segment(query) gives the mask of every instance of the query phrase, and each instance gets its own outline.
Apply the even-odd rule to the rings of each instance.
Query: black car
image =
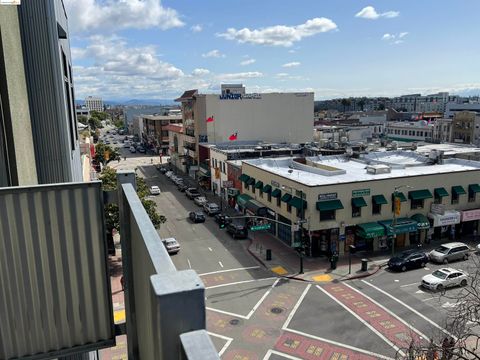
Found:
[[[185,192],[186,190],[186,188],[187,190],[189,186],[183,183],[179,183],[177,186],[177,189],[181,192]]]
[[[197,197],[201,196],[201,195],[197,188],[187,188],[185,192],[186,196],[190,199],[193,199]]]
[[[195,223],[205,222],[205,214],[204,216],[203,212],[198,212],[193,211],[195,212],[190,212],[189,215],[190,220]]]
[[[428,255],[424,252],[416,250],[412,250],[408,251],[405,251],[392,258],[388,261],[388,265],[389,269],[399,271],[405,271],[411,269],[423,267],[428,263]]]
[[[217,222],[222,228],[226,226],[227,225],[232,222],[231,218],[228,216],[224,214],[218,214],[216,215],[215,216],[215,222]]]
[[[240,238],[243,239],[247,238],[248,234],[248,230],[247,229],[244,225],[240,224],[233,223],[229,223],[227,226],[227,231],[232,237],[234,239]]]

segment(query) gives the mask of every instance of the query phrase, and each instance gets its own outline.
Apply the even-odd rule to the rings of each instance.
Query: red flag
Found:
[[[214,118],[215,117],[211,116],[207,118],[206,121],[207,123],[212,122],[214,122]]]
[[[232,141],[237,140],[237,132],[234,133],[229,136],[229,140]]]

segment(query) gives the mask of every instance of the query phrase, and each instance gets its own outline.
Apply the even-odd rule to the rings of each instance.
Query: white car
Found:
[[[203,196],[199,196],[194,199],[194,203],[198,205],[198,206],[202,206],[208,202],[206,198]]]
[[[459,286],[466,286],[468,283],[468,273],[463,271],[450,268],[442,268],[435,271],[431,274],[427,275],[422,278],[422,286],[428,289],[437,291],[441,291],[448,287]]]
[[[132,153],[136,153],[136,151],[135,147],[131,146],[130,145],[129,151]]]
[[[165,238],[167,239],[163,239],[162,242],[164,245],[166,249],[169,254],[174,254],[178,253],[180,249],[180,245],[176,240],[175,238]]]
[[[167,171],[165,174],[167,178],[169,178],[174,174],[173,171]]]
[[[151,195],[159,195],[161,192],[159,187],[157,186],[151,186],[149,190]]]
[[[478,244],[475,249],[477,253],[480,253],[480,244]]]

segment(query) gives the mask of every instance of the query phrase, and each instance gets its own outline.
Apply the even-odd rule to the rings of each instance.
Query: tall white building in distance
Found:
[[[85,100],[85,106],[91,111],[98,111],[100,112],[104,110],[104,108],[103,101],[101,97],[88,96]]]

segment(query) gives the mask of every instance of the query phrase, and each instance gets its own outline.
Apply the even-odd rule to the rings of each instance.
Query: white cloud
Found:
[[[198,24],[191,26],[190,30],[191,29],[193,32],[198,33],[196,32],[201,32],[203,29],[203,27],[199,24]]]
[[[287,73],[277,73],[276,76],[278,78],[284,78],[289,76],[289,74]]]
[[[386,33],[382,36],[382,40],[390,40],[395,39],[395,35],[387,33]]]
[[[304,23],[296,26],[291,26],[279,25],[263,28],[250,30],[249,28],[238,29],[230,28],[224,33],[217,34],[217,36],[230,40],[235,40],[241,43],[248,43],[256,45],[284,46],[286,47],[290,46],[306,37],[309,37],[321,33],[331,31],[337,29],[337,26],[331,19],[321,17],[308,20]]]
[[[297,67],[302,64],[299,62],[288,62],[290,63],[286,63],[282,65],[282,67],[287,68]]]
[[[402,32],[396,35],[394,34],[386,33],[382,36],[382,40],[395,44],[400,44],[404,42],[404,38],[408,35],[408,32]]]
[[[399,33],[398,37],[401,38],[402,38],[408,35],[410,33],[406,32],[403,32]]]
[[[355,17],[373,20],[377,19],[381,17],[389,18],[393,18],[399,16],[400,13],[397,11],[389,11],[382,13],[378,13],[373,6],[366,6],[355,15]]]
[[[113,32],[120,30],[132,28],[138,29],[157,28],[164,30],[183,26],[184,24],[176,10],[167,7],[163,7],[160,0],[111,0],[107,1],[93,0],[65,0],[65,3],[68,16],[70,29],[74,32],[84,32],[89,33],[99,30]]]
[[[207,69],[201,68],[197,68],[193,70],[192,73],[193,76],[202,76],[207,75],[211,72]]]
[[[254,59],[247,59],[242,61],[241,60],[240,65],[244,66],[252,64],[256,62],[256,60]]]
[[[263,77],[263,73],[259,72],[242,72],[238,73],[227,73],[218,75],[218,79],[221,80],[238,80],[256,78]]]
[[[297,50],[290,49],[292,50],[288,50],[288,53],[292,53],[292,54],[297,52],[295,51]]]
[[[217,58],[223,58],[226,56],[219,51],[220,50],[215,49],[203,54],[202,55],[203,58],[212,58],[210,57]]]

